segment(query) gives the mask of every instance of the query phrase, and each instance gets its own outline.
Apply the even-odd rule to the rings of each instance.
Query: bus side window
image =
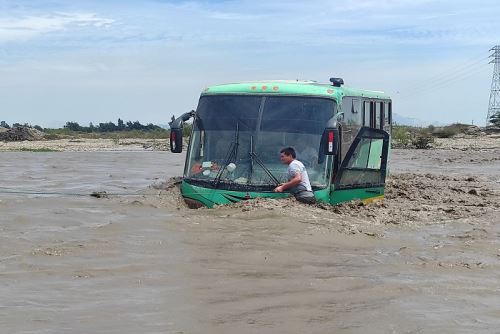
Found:
[[[374,128],[382,129],[382,117],[381,112],[382,114],[382,110],[381,106],[383,102],[377,102],[379,101],[375,102],[374,101],[375,107],[375,121]]]
[[[392,125],[392,102],[389,102],[388,105],[388,116],[389,124]]]
[[[370,120],[371,110],[370,105],[372,104],[368,101],[364,101],[363,106],[363,126],[370,127]]]
[[[386,125],[386,121],[387,119],[385,115],[386,105],[385,101],[380,103],[381,107],[381,120],[380,129],[384,129],[385,125]]]
[[[387,103],[384,103],[384,115],[385,123],[389,125],[390,124],[389,111],[389,103],[385,102]]]
[[[353,99],[352,102],[351,111],[352,113],[356,113],[359,114],[360,108],[360,100],[358,99]]]
[[[342,111],[344,114],[342,120],[348,125],[358,126],[363,125],[363,114],[361,110],[361,99],[347,96],[342,98]]]

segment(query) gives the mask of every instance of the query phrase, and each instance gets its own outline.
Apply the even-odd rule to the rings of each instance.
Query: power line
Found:
[[[478,73],[479,73],[488,68],[488,65],[485,61],[484,63],[477,65],[474,67],[470,68],[466,71],[460,72],[452,76],[438,80],[423,86],[419,87],[412,91],[408,91],[403,93],[402,95],[411,96],[424,93],[438,89],[438,88],[447,87],[451,82],[454,83],[460,82]]]
[[[422,80],[418,80],[402,89],[402,91],[412,91],[422,86],[428,85],[429,82],[433,82],[439,80],[447,79],[448,77],[456,75],[458,73],[465,71],[474,66],[485,63],[489,56],[486,52],[482,52],[482,53],[464,62],[454,66],[434,75]]]

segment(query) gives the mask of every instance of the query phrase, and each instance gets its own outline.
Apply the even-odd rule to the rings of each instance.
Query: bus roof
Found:
[[[206,95],[227,94],[257,94],[296,95],[304,95],[325,97],[339,100],[344,96],[357,96],[370,98],[389,99],[391,98],[384,92],[359,89],[344,86],[338,87],[327,84],[320,84],[314,81],[280,80],[268,80],[264,81],[257,81],[237,83],[233,83],[211,86],[207,88],[203,91],[202,96]]]

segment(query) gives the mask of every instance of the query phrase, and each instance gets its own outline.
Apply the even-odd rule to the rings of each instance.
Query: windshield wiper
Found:
[[[223,165],[218,172],[213,182],[215,188],[217,188],[221,180],[223,172],[225,171],[227,167],[232,161],[237,159],[236,158],[238,153],[239,141],[239,122],[236,123],[235,139],[234,141],[231,145],[228,151],[224,160],[224,164]]]
[[[250,153],[249,153],[251,161],[251,168],[250,175],[254,174],[253,173],[253,163],[254,161],[261,167],[274,183],[278,186],[280,183],[279,181],[265,165],[254,150],[253,149],[253,136],[251,136],[250,139]]]

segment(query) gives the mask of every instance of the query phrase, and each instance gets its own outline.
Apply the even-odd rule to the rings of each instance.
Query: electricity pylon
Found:
[[[489,105],[487,117],[486,121],[486,125],[490,124],[490,120],[491,116],[496,115],[494,114],[500,113],[500,45],[498,45],[489,50],[493,52],[490,57],[494,58],[489,62],[494,64],[494,68],[492,81],[490,95]]]

